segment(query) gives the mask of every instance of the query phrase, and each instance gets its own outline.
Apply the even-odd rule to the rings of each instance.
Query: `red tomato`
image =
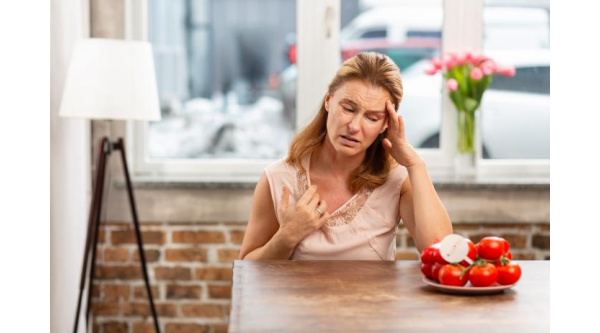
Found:
[[[519,265],[513,262],[511,262],[506,265],[497,268],[498,274],[498,283],[502,285],[508,285],[516,283],[520,279],[521,275],[521,269]]]
[[[467,239],[466,240],[469,246],[469,251],[467,255],[473,262],[475,261],[477,254],[477,250],[474,244],[471,240]],[[459,264],[465,267],[468,267],[470,264],[464,260]]]
[[[432,277],[434,280],[439,282],[439,271],[443,265],[442,265],[438,263],[433,264],[433,265],[431,269],[431,273]]]
[[[504,249],[505,253],[509,251],[510,246],[508,242],[509,241],[507,241],[504,239],[503,238],[504,244]]]
[[[506,244],[508,244],[503,238],[497,237],[485,237],[478,243],[479,245],[478,253],[481,258],[489,260],[497,260],[509,249],[505,249]]]
[[[439,282],[444,285],[457,286],[463,286],[469,281],[468,275],[469,275],[468,271],[460,278],[463,270],[461,267],[453,265],[443,265],[440,269],[438,275]]]
[[[485,266],[474,266],[470,269],[469,280],[474,287],[485,287],[490,286],[497,282],[498,278],[498,272],[496,266],[488,262]]]
[[[432,268],[433,264],[426,263],[422,263],[421,268],[422,273],[427,277],[427,278],[432,279]]]
[[[432,248],[430,247],[426,247],[421,254],[421,259],[422,263],[427,264],[433,264],[434,262],[434,252]]]
[[[449,264],[441,255],[439,250],[441,246],[441,243],[438,242],[430,246],[432,249],[433,256],[434,258],[434,262],[439,264],[442,265]]]

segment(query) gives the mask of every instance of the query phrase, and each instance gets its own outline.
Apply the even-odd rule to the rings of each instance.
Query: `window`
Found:
[[[161,173],[162,166],[188,165],[188,174],[194,174],[195,170],[206,170],[208,174],[222,172],[224,176],[238,174],[252,174],[260,167],[248,169],[247,164],[266,165],[271,161],[285,156],[296,128],[295,112],[283,91],[282,81],[295,86],[295,82],[289,82],[287,46],[287,37],[296,31],[296,0],[146,0],[147,23],[147,39],[153,47],[162,117],[162,121],[149,123],[142,131],[144,156],[138,166],[142,166],[142,172]]]
[[[451,175],[456,147],[455,111],[444,90],[440,76],[423,75],[428,60],[441,54],[442,50],[481,49],[502,63],[511,64],[517,68],[517,76],[509,79],[497,76],[484,97],[478,122],[478,168],[482,175],[549,175],[549,42],[549,1],[487,1],[431,0],[415,2],[310,0],[127,0],[130,9],[127,28],[129,37],[149,40],[153,43],[163,116],[160,123],[129,125],[136,145],[134,167],[137,174],[150,175],[236,178],[245,177],[256,179],[266,165],[286,155],[291,138],[313,115],[322,99],[327,85],[342,61],[360,52],[370,50],[387,54],[401,69],[406,92],[399,111],[405,117],[408,138],[425,159],[432,174]],[[527,118],[515,111],[530,108]],[[295,59],[302,59],[299,67]]]
[[[408,38],[427,38],[436,39],[440,40],[442,36],[440,31],[431,30],[433,31],[416,30],[410,30],[406,32],[407,39]]]
[[[537,66],[532,66],[516,67],[516,75],[512,78],[501,76],[496,76],[490,85],[489,89],[491,90],[506,91],[518,93],[540,94],[549,95],[550,93],[550,65],[541,65]]]
[[[529,1],[486,1],[484,9],[484,25],[483,38],[484,52],[492,57],[500,64],[514,66],[517,74],[513,77],[495,76],[483,99],[481,108],[482,158],[487,161],[514,160],[514,164],[527,164],[526,160],[550,160],[550,61],[549,38],[549,3],[533,4]]]
[[[362,39],[381,38],[386,38],[387,35],[387,31],[383,29],[379,30],[373,30],[365,32],[359,37]]]
[[[149,159],[181,158],[186,159],[213,159],[224,158],[247,159],[276,159],[285,155],[295,128],[294,117],[290,108],[285,108],[279,88],[279,76],[286,64],[283,52],[286,35],[295,32],[295,1],[264,1],[243,0],[215,1],[149,0],[149,41],[153,44],[163,119],[159,122],[150,124],[148,136]]]

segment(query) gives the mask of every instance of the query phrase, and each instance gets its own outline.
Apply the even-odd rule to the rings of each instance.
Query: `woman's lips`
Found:
[[[353,147],[359,144],[359,141],[353,138],[347,136],[341,135],[342,143],[344,145],[351,147]]]

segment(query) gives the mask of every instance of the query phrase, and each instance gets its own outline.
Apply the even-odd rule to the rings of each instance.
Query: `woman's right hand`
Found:
[[[326,202],[322,200],[317,192],[317,186],[313,185],[308,189],[295,205],[289,206],[289,190],[284,184],[279,211],[281,217],[281,232],[295,245],[312,233],[322,227],[329,217],[329,213],[326,212],[327,206]],[[321,215],[316,208],[324,214]]]

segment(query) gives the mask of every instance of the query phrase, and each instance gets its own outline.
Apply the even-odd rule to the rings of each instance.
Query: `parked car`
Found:
[[[407,11],[405,6],[398,6],[394,7],[377,7],[363,12],[342,29],[340,36],[340,44],[342,61],[346,60],[363,51],[374,51],[388,55],[400,68],[404,69],[424,58],[430,58],[439,52],[441,45],[441,36],[443,17],[443,10],[441,6],[416,6]]]

